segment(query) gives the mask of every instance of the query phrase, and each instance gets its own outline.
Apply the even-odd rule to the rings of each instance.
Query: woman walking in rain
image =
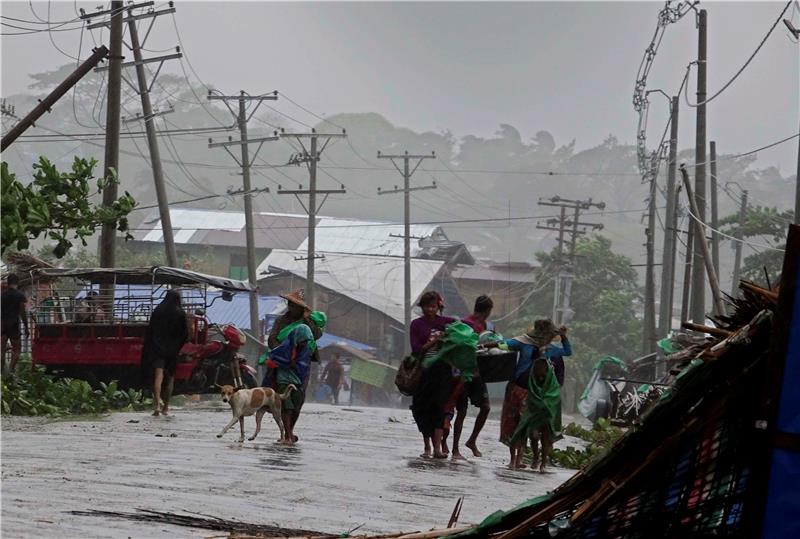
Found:
[[[163,300],[152,312],[146,332],[142,354],[142,366],[146,365],[153,369],[153,416],[168,415],[170,398],[173,390],[174,376],[179,353],[183,344],[189,339],[186,314],[181,305],[181,297],[179,292],[175,290],[168,290]],[[163,390],[163,406],[160,404]]]
[[[424,451],[421,457],[447,458],[442,447],[443,432],[446,417],[445,408],[452,384],[452,367],[443,361],[437,361],[422,371],[418,389],[413,395],[411,408],[413,416],[424,441]],[[422,359],[435,356],[441,347],[441,342],[446,326],[456,320],[454,318],[441,316],[444,306],[442,297],[436,291],[427,291],[421,297],[418,304],[424,315],[411,322],[409,334],[412,354],[416,357]]]

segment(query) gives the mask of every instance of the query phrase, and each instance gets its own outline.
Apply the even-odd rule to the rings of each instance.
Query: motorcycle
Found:
[[[203,344],[186,343],[180,352],[190,360],[183,365],[191,366],[191,372],[186,381],[186,391],[202,393],[215,392],[218,387],[224,385],[231,385],[237,388],[253,388],[258,386],[255,369],[247,364],[246,358],[237,351],[246,344],[246,335],[232,324],[221,325],[208,323],[208,340]]]

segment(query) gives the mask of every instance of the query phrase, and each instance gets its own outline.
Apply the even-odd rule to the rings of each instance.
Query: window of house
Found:
[[[229,273],[229,277],[233,279],[242,280],[247,280],[248,276],[247,259],[246,255],[240,254],[230,254]]]

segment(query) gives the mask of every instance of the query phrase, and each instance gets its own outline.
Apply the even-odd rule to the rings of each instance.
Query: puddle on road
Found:
[[[465,496],[461,523],[478,522],[497,509],[507,509],[552,489],[572,475],[568,470],[550,474],[505,469],[508,450],[497,442],[499,423],[489,419],[479,442],[485,457],[459,461],[418,458],[422,442],[406,411],[393,409],[359,409],[310,404],[305,407],[298,426],[299,445],[287,447],[276,443],[277,428],[267,424],[256,440],[237,443],[238,433],[227,433],[224,439],[215,438],[231,412],[220,404],[203,403],[203,409],[194,405],[175,410],[168,418],[154,418],[145,413],[118,413],[91,421],[32,424],[3,424],[3,494],[14,494],[3,499],[1,532],[6,536],[96,536],[99,528],[103,536],[204,537],[203,531],[68,514],[73,510],[131,511],[139,508],[173,512],[192,511],[251,523],[270,523],[337,534],[364,523],[361,533],[382,533],[420,530],[444,526],[457,498]],[[252,418],[245,425],[247,437],[255,430]],[[79,483],[83,494],[76,496],[74,485]],[[265,487],[281,496],[266,496]],[[471,429],[471,417],[464,429]],[[46,465],[58,461],[58,468]],[[254,495],[235,496],[234,492]]]

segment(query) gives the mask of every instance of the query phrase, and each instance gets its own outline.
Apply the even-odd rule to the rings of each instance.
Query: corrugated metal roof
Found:
[[[315,241],[317,251],[336,253],[346,253],[391,256],[404,256],[404,224],[324,217],[317,223]],[[434,236],[442,239],[446,238],[438,225],[410,225],[411,237],[426,238]],[[418,240],[411,240],[411,257],[418,257],[422,249]],[[298,250],[307,250],[307,238],[299,245]]]
[[[319,217],[316,226],[316,249],[323,252],[365,254],[388,256],[404,256],[403,238],[404,226],[398,223],[330,217]],[[237,246],[246,245],[244,212],[171,207],[170,214],[176,244],[191,244]],[[306,215],[260,212],[254,215],[256,247],[263,248],[294,249],[306,250],[308,219]],[[158,214],[154,210],[141,226],[144,230],[134,231],[134,239],[139,241],[163,242],[163,235]],[[448,240],[441,227],[434,225],[411,225],[411,235],[420,238],[432,238],[436,240]],[[411,240],[411,257],[419,257],[424,251],[419,240]]]
[[[476,280],[519,283],[533,283],[537,282],[538,267],[530,266],[524,269],[517,267],[485,266],[487,265],[475,265],[473,266],[458,266],[452,272],[453,279]]]
[[[316,261],[315,276],[316,284],[370,306],[401,322],[404,320],[404,259],[400,257],[324,253],[324,257]],[[306,252],[299,250],[276,250],[271,252],[258,267],[257,274],[262,275],[271,266],[290,272],[302,278],[306,277]],[[445,263],[437,260],[411,259],[411,298],[413,303],[423,293]]]

